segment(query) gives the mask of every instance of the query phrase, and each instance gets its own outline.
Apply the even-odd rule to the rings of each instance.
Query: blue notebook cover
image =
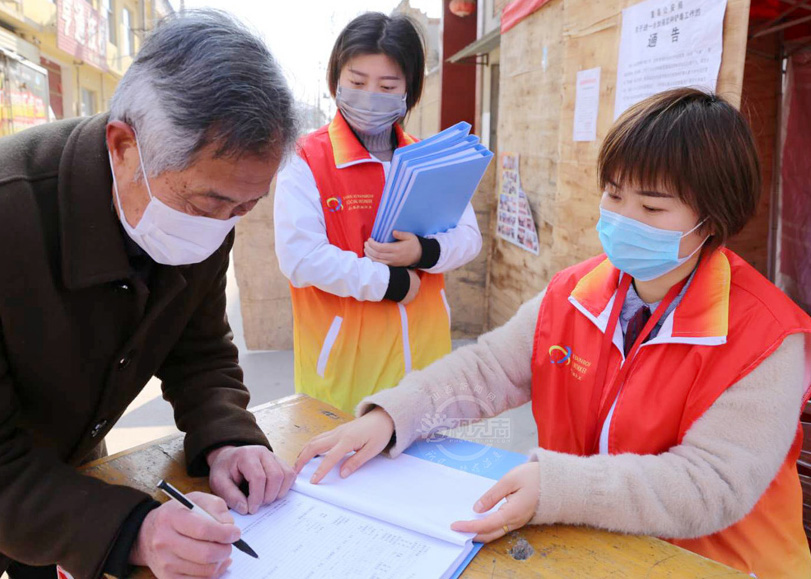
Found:
[[[381,207],[376,218],[374,235],[376,240],[389,239],[393,224],[403,205],[408,198],[410,190],[409,186],[414,174],[418,169],[431,167],[436,168],[443,164],[447,165],[460,160],[466,155],[472,158],[476,156],[478,150],[485,150],[478,142],[478,138],[474,136],[468,136],[460,142],[444,150],[410,160],[405,160],[401,165],[399,173],[392,181],[388,192],[384,195],[385,203],[381,203]],[[457,161],[450,161],[452,155]]]
[[[398,190],[391,193],[396,202],[388,207],[384,222],[379,230],[382,237],[386,238],[386,233],[391,233],[394,223],[401,211],[403,206],[409,198],[415,174],[428,169],[440,170],[465,161],[474,161],[483,155],[488,157],[492,155],[487,149],[478,143],[478,137],[470,136],[462,143],[445,152],[420,158],[411,164],[407,164],[401,174]]]
[[[476,474],[497,481],[513,468],[528,461],[528,457],[522,454],[504,450],[464,440],[444,437],[439,437],[429,440],[421,440],[412,444],[405,452],[412,456]],[[473,549],[454,574],[451,579],[457,579],[484,545],[481,543],[473,543]]]
[[[417,168],[426,164],[435,163],[455,154],[470,150],[479,144],[479,139],[473,134],[451,143],[446,141],[437,145],[417,150],[407,153],[402,156],[398,165],[396,174],[390,173],[387,179],[384,194],[389,200],[401,198],[404,192],[403,188],[409,171]],[[386,212],[391,211],[391,204],[382,209]]]
[[[467,136],[471,127],[468,123],[462,122],[424,140],[395,150],[391,162],[378,215],[382,214],[390,190],[393,184],[398,178],[404,160],[408,160],[445,149],[455,144]]]
[[[407,183],[401,205],[380,234],[384,242],[395,241],[391,234],[393,230],[410,232],[420,236],[424,236],[443,232],[455,227],[476,190],[492,157],[491,153],[478,144],[476,152],[471,158],[449,165],[439,165],[427,168],[418,168],[413,171],[411,181]]]
[[[427,155],[445,150],[467,137],[471,128],[470,123],[461,122],[443,131],[416,143],[395,150],[392,159],[387,180],[378,214],[373,231],[373,237],[380,221],[379,217],[384,214],[389,197],[387,193],[398,179],[404,161],[409,161]]]
[[[396,208],[401,205],[405,191],[405,186],[414,168],[427,163],[440,161],[448,155],[467,151],[478,142],[478,138],[474,136],[469,136],[451,145],[443,143],[439,146],[412,152],[402,158],[394,172],[390,169],[373,229],[373,238],[383,237],[382,233],[390,223]]]

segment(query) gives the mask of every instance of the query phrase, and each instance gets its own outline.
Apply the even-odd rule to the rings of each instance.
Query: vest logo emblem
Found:
[[[549,348],[550,363],[557,365],[571,365],[572,351],[571,347],[567,346],[554,345]]]
[[[333,213],[340,211],[343,207],[343,202],[340,196],[335,196],[327,199],[325,203],[328,210]]]

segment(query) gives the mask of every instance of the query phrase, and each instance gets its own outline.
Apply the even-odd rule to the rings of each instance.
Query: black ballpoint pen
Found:
[[[216,518],[199,506],[194,503],[169,483],[162,479],[158,484],[158,488],[171,498],[179,502],[192,511],[200,514],[208,518],[213,521],[218,522]],[[258,559],[256,552],[243,540],[241,538],[232,545],[250,556]]]

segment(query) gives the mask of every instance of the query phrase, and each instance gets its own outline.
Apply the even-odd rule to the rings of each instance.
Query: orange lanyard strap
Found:
[[[590,418],[586,443],[591,455],[599,451],[599,436],[610,409],[622,385],[627,377],[634,359],[640,347],[675,299],[686,285],[688,278],[673,286],[651,316],[638,336],[616,376],[611,382],[606,394],[606,380],[613,337],[627,293],[632,280],[631,276],[624,274],[619,284],[602,342],[599,362],[590,403]]]

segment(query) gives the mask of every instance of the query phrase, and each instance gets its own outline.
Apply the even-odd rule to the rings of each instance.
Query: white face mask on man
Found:
[[[121,202],[111,154],[108,152],[113,179],[113,183],[120,220],[128,236],[148,254],[157,263],[174,266],[195,264],[203,261],[212,255],[221,245],[241,217],[236,216],[224,221],[202,216],[195,216],[173,209],[152,194],[136,134],[136,144],[139,156],[139,162],[150,200],[137,226],[133,228],[127,221]]]

